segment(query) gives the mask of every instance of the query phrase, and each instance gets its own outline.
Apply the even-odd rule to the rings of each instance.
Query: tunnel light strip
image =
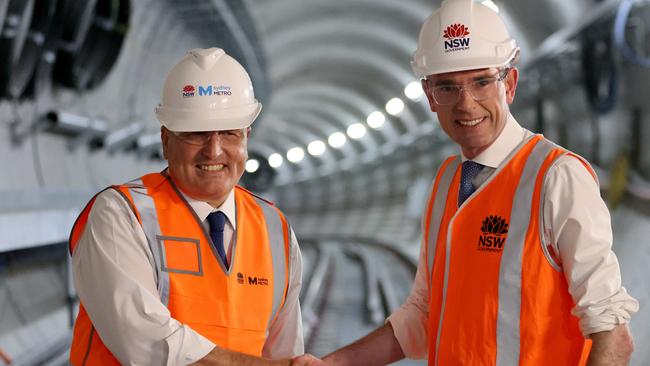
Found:
[[[293,147],[286,154],[287,158],[290,162],[297,163],[303,160],[305,156],[304,150],[302,148],[298,147]]]
[[[331,134],[328,139],[328,144],[333,147],[335,148],[339,148],[343,146],[346,142],[347,140],[346,135],[340,132],[336,132],[332,134]]]
[[[365,125],[361,123],[354,123],[346,129],[346,134],[338,131],[331,134],[327,140],[327,144],[334,148],[340,148],[347,142],[347,138],[354,139],[359,139],[364,137],[367,133],[367,129]],[[418,101],[424,94],[420,81],[415,80],[406,85],[403,91],[405,96],[412,101]],[[380,111],[374,111],[369,113],[366,119],[367,126],[373,129],[377,129],[382,128],[386,121],[386,116]],[[396,97],[389,100],[385,105],[385,109],[387,113],[393,116],[397,116],[402,113],[405,107],[405,102],[401,99]],[[306,149],[309,154],[313,156],[319,156],[325,153],[327,146],[322,140],[314,140],[307,145]],[[294,147],[286,152],[286,157],[288,161],[295,163],[302,161],[305,156],[305,150],[301,147]],[[277,168],[282,165],[284,160],[282,155],[278,153],[273,153],[268,158],[268,162],[271,167]],[[247,163],[247,172],[248,170],[248,161]]]
[[[359,139],[366,135],[366,129],[364,125],[360,123],[354,123],[347,128],[347,135],[352,139]]]
[[[404,94],[411,100],[416,101],[420,99],[424,93],[420,82],[418,81],[414,81],[410,83],[404,88]]]
[[[372,129],[377,129],[381,128],[384,124],[386,119],[383,113],[382,113],[378,111],[373,111],[375,112],[370,113],[367,118],[366,121],[369,127],[374,128]]]
[[[254,159],[248,159],[245,165],[245,169],[248,173],[252,173],[256,172],[259,168],[260,165],[258,160]]]
[[[277,153],[272,153],[268,158],[268,162],[271,167],[276,168],[280,167],[283,163],[284,160],[281,154]]]
[[[326,147],[325,143],[319,140],[315,140],[308,144],[307,149],[307,150],[311,155],[315,156],[319,156],[323,154],[326,150],[327,147]]]
[[[386,103],[385,108],[386,112],[391,115],[396,116],[400,114],[403,111],[404,107],[404,102],[399,98],[396,97],[391,99]]]

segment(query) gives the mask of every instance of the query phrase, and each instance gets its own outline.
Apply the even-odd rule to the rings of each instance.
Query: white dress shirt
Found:
[[[86,227],[73,254],[72,261],[76,289],[81,301],[103,342],[123,365],[186,365],[200,360],[214,348],[215,344],[189,327],[172,318],[168,309],[161,303],[155,280],[154,260],[142,228],[125,200],[115,190],[109,189],[98,195],[90,213]],[[282,358],[302,354],[304,350],[299,296],[302,280],[302,259],[295,235],[291,230],[289,287],[286,300],[276,320],[271,324],[262,355],[269,358]],[[204,225],[208,225],[206,218],[213,211],[222,211],[228,219],[224,229],[224,244],[230,263],[233,235],[236,230],[234,191],[231,192],[225,202],[216,209],[204,202],[185,197],[190,205]]]
[[[632,314],[638,311],[638,302],[628,294],[622,285],[618,261],[612,250],[612,235],[609,211],[601,198],[598,185],[579,159],[563,155],[547,174],[544,184],[546,194],[543,198],[543,216],[544,238],[555,252],[567,280],[570,293],[576,305],[572,312],[579,320],[581,331],[586,337],[593,333],[609,330],[620,324],[628,323]],[[429,297],[427,271],[427,261],[424,250],[426,243],[422,242],[418,267],[411,292],[405,303],[388,318],[397,339],[405,355],[410,358],[425,359],[428,354],[427,328],[429,308]],[[486,166],[473,181],[475,188],[483,184],[496,169],[518,145],[533,134],[518,124],[510,114],[504,129],[494,143],[472,160]],[[462,161],[468,160],[461,153]]]

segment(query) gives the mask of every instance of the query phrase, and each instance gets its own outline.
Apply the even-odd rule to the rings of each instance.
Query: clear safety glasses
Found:
[[[433,97],[436,103],[441,106],[445,106],[452,105],[457,103],[463,90],[467,90],[475,101],[480,101],[488,99],[495,96],[498,90],[498,83],[506,78],[510,69],[511,68],[506,68],[493,77],[489,77],[476,80],[470,83],[462,84],[457,84],[439,85],[432,88]]]
[[[171,132],[184,142],[192,145],[203,146],[207,144],[214,137],[219,138],[222,144],[235,145],[241,143],[245,136],[245,129],[238,129],[234,130],[214,131],[184,132]]]

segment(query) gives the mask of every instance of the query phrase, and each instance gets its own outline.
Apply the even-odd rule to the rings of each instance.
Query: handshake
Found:
[[[293,358],[290,363],[290,366],[318,366],[335,365],[336,363],[328,360],[328,358],[320,359],[310,354],[306,354]]]
[[[328,366],[367,365],[386,365],[404,358],[404,354],[397,340],[394,335],[391,323],[387,323],[369,334],[353,343],[331,353],[320,359],[310,354],[305,354],[300,356],[296,356],[287,363],[287,360],[281,361],[283,365],[296,366]]]

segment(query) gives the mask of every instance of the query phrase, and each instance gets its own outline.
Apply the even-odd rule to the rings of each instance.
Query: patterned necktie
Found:
[[[461,177],[460,188],[458,198],[458,206],[461,206],[464,201],[476,190],[472,182],[473,180],[480,172],[484,167],[484,165],[468,160],[462,163],[462,172]]]
[[[218,254],[221,258],[227,269],[228,265],[227,257],[225,252],[223,239],[224,227],[225,223],[227,219],[224,213],[219,211],[208,214],[207,219],[209,223],[210,231],[210,235]]]

